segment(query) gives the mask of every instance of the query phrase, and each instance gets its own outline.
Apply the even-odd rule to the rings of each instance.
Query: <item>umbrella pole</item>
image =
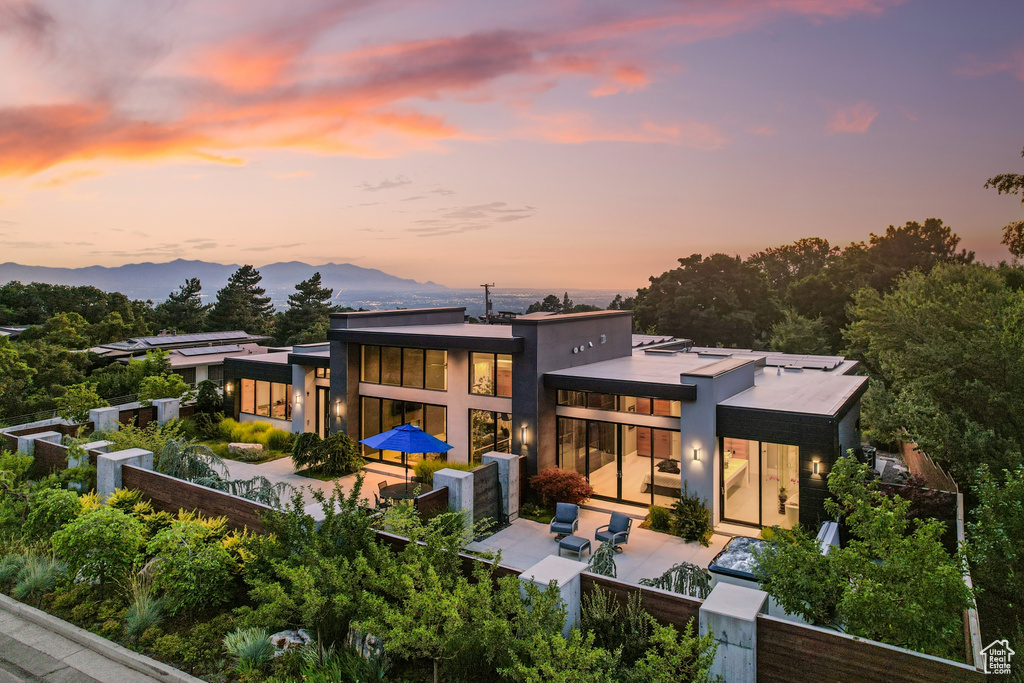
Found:
[[[405,492],[408,496],[408,454],[403,451],[403,458],[405,466]]]

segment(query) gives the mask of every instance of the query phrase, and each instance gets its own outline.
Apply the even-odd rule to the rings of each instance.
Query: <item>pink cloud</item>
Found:
[[[972,77],[981,77],[999,73],[1008,73],[1018,80],[1024,82],[1024,47],[1018,47],[1005,53],[1000,57],[989,59],[982,58],[975,55],[968,55],[965,59],[964,64],[955,70],[956,74]]]
[[[0,0],[0,41],[14,40],[36,54],[18,67],[37,70],[41,90],[57,97],[0,102],[0,175],[27,175],[64,163],[102,159],[137,160],[180,157],[238,164],[247,149],[286,148],[325,154],[382,157],[418,150],[438,150],[443,140],[481,140],[450,112],[438,113],[436,104],[458,107],[497,106],[522,116],[542,93],[562,83],[584,81],[583,90],[595,98],[642,91],[658,80],[654,46],[705,40],[751,30],[784,17],[799,16],[816,22],[880,13],[902,0],[694,0],[684,5],[613,5],[609,10],[566,13],[541,31],[486,28],[455,34],[365,40],[359,32],[359,18],[403,9],[377,0],[313,0],[284,6],[271,0],[186,5],[174,21],[158,22],[149,15],[117,11],[117,28],[61,5],[22,0],[14,4]],[[567,145],[593,140],[651,142],[717,150],[732,139],[713,124],[681,117],[678,121],[606,124],[597,103],[593,112],[549,117],[547,131],[534,116],[525,118],[536,138]],[[835,113],[832,132],[864,132],[877,113],[865,104]],[[520,123],[493,133],[489,139],[520,136]],[[166,25],[185,32],[181,35],[160,33]],[[80,35],[91,36],[84,53]],[[753,132],[770,135],[767,126]]]
[[[759,125],[748,129],[747,132],[748,132],[754,135],[763,136],[775,136],[779,131],[768,125]]]
[[[837,109],[833,113],[827,125],[827,129],[831,134],[844,133],[864,134],[878,115],[878,110],[866,102],[862,101],[853,105]]]

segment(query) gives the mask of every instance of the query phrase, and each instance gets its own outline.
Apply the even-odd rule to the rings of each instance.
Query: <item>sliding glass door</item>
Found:
[[[667,507],[679,499],[681,484],[680,457],[680,435],[677,431],[580,419],[558,418],[559,468],[578,472],[588,479],[597,497],[646,506],[656,503]]]
[[[723,438],[721,447],[720,490],[723,520],[757,526],[779,526],[790,528],[798,522],[799,498],[799,450],[798,446],[728,438]]]

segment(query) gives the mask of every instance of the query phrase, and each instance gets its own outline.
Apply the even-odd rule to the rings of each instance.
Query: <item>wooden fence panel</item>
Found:
[[[672,624],[678,629],[684,628],[691,619],[698,619],[701,600],[653,588],[639,586],[591,573],[583,573],[581,577],[581,592],[583,597],[589,596],[599,588],[611,594],[624,607],[630,594],[640,592],[642,607],[664,625]],[[694,633],[698,629],[695,622]]]
[[[148,470],[126,465],[122,467],[122,487],[140,490],[156,509],[174,513],[181,509],[198,511],[205,515],[216,517],[223,516],[227,518],[229,525],[235,528],[246,528],[259,534],[266,530],[261,517],[272,508],[236,496]]]
[[[425,523],[434,517],[448,510],[448,487],[441,487],[423,494],[414,499],[414,504],[421,520]]]
[[[7,433],[3,433],[0,442],[0,447],[11,452],[17,452],[18,442],[17,436]]]
[[[902,649],[868,641],[836,632],[786,621],[766,616],[759,616],[757,620],[757,670],[759,683],[789,682],[798,679],[803,683],[823,682],[838,683],[888,683],[895,681],[912,683],[979,682],[984,680],[984,675],[970,667]]]
[[[62,445],[43,441],[34,441],[34,460],[32,468],[34,475],[39,476],[40,475],[44,476],[52,473],[56,471],[67,469],[67,454],[68,448]]]

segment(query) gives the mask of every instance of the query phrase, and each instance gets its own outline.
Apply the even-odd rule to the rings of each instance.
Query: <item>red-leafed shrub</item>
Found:
[[[546,507],[552,507],[559,502],[581,504],[594,495],[594,490],[585,477],[574,471],[553,468],[549,468],[530,478],[530,485]]]

